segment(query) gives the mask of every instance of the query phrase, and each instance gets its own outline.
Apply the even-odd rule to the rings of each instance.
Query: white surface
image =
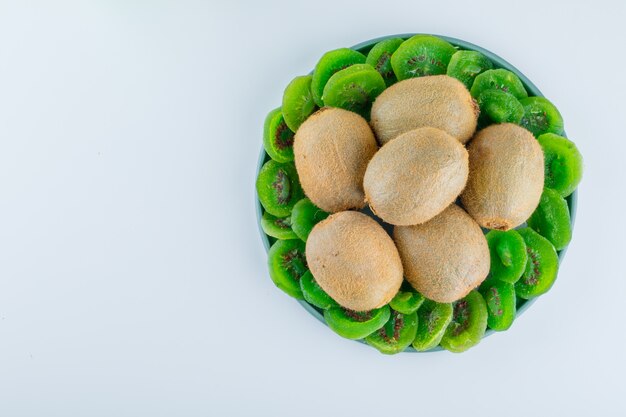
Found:
[[[427,416],[624,415],[625,331],[623,306],[626,293],[624,205],[624,106],[626,61],[623,54],[625,2],[617,1],[527,1],[514,6],[502,1],[446,2],[306,2],[298,5],[287,2],[165,2],[1,2],[0,12],[0,416],[213,416],[422,415]],[[585,155],[586,173],[580,188],[576,234],[555,286],[504,334],[493,335],[465,354],[404,354],[388,358],[360,344],[339,338],[273,286],[268,276],[254,212],[255,169],[265,113],[280,104],[282,90],[292,77],[309,71],[323,52],[386,34],[416,31],[446,34],[484,46],[516,65],[558,106],[565,118],[567,132]]]

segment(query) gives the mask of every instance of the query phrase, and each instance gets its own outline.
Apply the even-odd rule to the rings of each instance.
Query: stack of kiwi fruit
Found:
[[[499,67],[480,51],[459,49],[440,37],[426,35],[387,38],[362,51],[342,47],[322,55],[311,75],[296,77],[284,90],[282,106],[269,113],[264,128],[265,161],[255,183],[263,213],[260,225],[272,244],[268,254],[269,273],[276,286],[292,297],[303,300],[320,311],[329,327],[345,339],[363,340],[383,353],[392,354],[413,348],[419,352],[440,348],[459,353],[477,345],[488,330],[505,331],[512,325],[519,305],[548,291],[556,280],[560,253],[569,243],[572,233],[567,197],[574,192],[582,176],[582,156],[574,144],[564,136],[562,118],[556,107],[544,97],[530,96],[517,74]]]

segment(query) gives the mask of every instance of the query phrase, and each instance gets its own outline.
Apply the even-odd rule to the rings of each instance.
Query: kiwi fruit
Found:
[[[282,113],[286,124],[294,133],[299,127],[315,110],[316,106],[311,95],[311,87],[312,77],[309,75],[295,77],[288,85],[284,91],[282,105]]]
[[[479,291],[483,296],[486,303],[488,315],[487,322],[488,327],[495,331],[503,331],[508,329],[512,324],[516,315],[516,297],[514,285],[510,283],[490,278],[482,284]]]
[[[422,306],[417,310],[418,320],[418,327],[415,338],[412,344],[417,351],[427,351],[437,346],[440,342],[447,328],[453,317],[453,308],[451,303],[437,303],[431,300],[425,300]]]
[[[568,206],[567,201],[556,191],[545,187],[538,206],[530,217],[527,222],[528,226],[550,241],[556,250],[563,250],[569,243],[572,236],[572,231]]]
[[[485,90],[480,94],[477,100],[481,110],[480,117],[481,121],[485,124],[512,123],[518,124],[521,120],[524,114],[524,109],[519,100],[509,93],[499,90]]]
[[[374,135],[365,119],[355,113],[337,108],[323,108],[307,119],[296,133],[294,145],[295,164],[306,196],[317,206],[327,212],[337,212],[350,209],[361,209],[365,204],[365,195],[363,189],[363,179],[367,164],[378,148]]]
[[[369,120],[371,106],[373,101],[386,87],[383,77],[371,65],[365,64],[355,64],[347,68],[339,71],[332,75],[324,88],[323,95],[323,100],[326,106],[342,108],[359,114]]]
[[[537,139],[543,150],[545,163],[545,187],[551,188],[558,192],[564,197],[569,196],[576,188],[582,179],[583,165],[583,161],[582,156],[575,144],[566,138],[552,133],[546,133],[539,136]]]
[[[489,229],[508,230],[516,227],[525,222],[538,205],[544,184],[544,161],[541,147],[530,132],[514,124],[506,123],[490,126],[478,132],[468,146],[470,174],[465,189],[461,195],[462,204],[467,211],[481,226]]]
[[[478,51],[460,50],[453,54],[447,68],[446,75],[456,78],[464,84],[469,91],[477,75],[487,70],[492,69],[493,64],[487,57]]]
[[[401,289],[394,297],[389,304],[392,309],[403,314],[410,314],[418,310],[424,301],[425,297],[412,289],[412,287],[406,281],[402,285]]]
[[[264,232],[268,235],[278,239],[297,239],[298,237],[292,229],[291,220],[291,216],[281,217],[274,216],[267,212],[264,212],[261,219],[261,226]]]
[[[479,285],[488,276],[490,263],[488,244],[482,231],[476,222],[461,208],[453,204],[425,224],[409,226],[395,226],[393,232],[393,237],[401,257],[407,281],[420,293],[428,299],[443,303],[449,303],[462,298]]]
[[[256,188],[259,200],[266,211],[275,216],[280,217],[284,217],[290,215],[292,208],[304,195],[293,163],[279,163],[273,160],[269,160],[264,164],[259,172],[256,183]]]
[[[305,255],[305,244],[300,240],[297,239],[293,240],[278,240],[273,244],[268,253],[268,264],[271,278],[276,286],[292,297],[299,299],[304,299],[300,285],[299,280],[308,271]]]
[[[563,134],[564,123],[561,115],[557,108],[545,97],[528,97],[520,100],[524,108],[524,113],[520,125],[537,136],[547,133]]]
[[[387,304],[381,307],[370,311],[354,311],[341,307],[334,307],[324,311],[324,317],[327,324],[331,329],[344,338],[355,340],[359,339],[363,339],[382,327],[390,319],[390,309]]]
[[[402,38],[390,38],[377,43],[368,53],[365,62],[375,68],[382,76],[387,87],[398,81],[391,65],[391,57],[392,55],[404,41]]]
[[[477,105],[463,84],[457,79],[444,75],[416,78],[398,82],[385,90],[377,97],[372,106],[371,113],[371,124],[380,143],[384,144],[405,132],[422,127],[432,127],[442,129],[462,143],[466,143],[471,137],[476,129],[479,110]]]
[[[490,276],[495,279],[513,284],[520,278],[525,269],[527,260],[526,246],[524,240],[518,232],[514,230],[505,231],[495,230],[491,230],[486,234],[486,238],[490,252]]]
[[[405,350],[412,343],[415,338],[418,325],[418,320],[416,312],[405,314],[399,312],[392,309],[388,320],[383,327],[366,337],[365,340],[368,345],[372,346],[384,354],[396,354]]]
[[[299,280],[302,293],[305,300],[310,304],[316,307],[324,310],[335,307],[339,307],[339,305],[318,285],[310,271],[307,271]]]
[[[299,202],[295,204],[292,210],[291,219],[292,228],[297,237],[306,242],[307,238],[315,224],[316,224],[328,217],[329,213],[322,210],[316,206],[307,198],[303,198]]]
[[[387,223],[406,226],[424,223],[442,211],[456,199],[466,185],[469,167],[467,151],[460,142],[442,130],[430,127],[423,127],[402,134],[382,147],[370,161],[365,172],[363,183],[366,198],[373,212]]]
[[[518,76],[512,72],[505,69],[491,69],[479,74],[475,79],[470,90],[472,97],[477,98],[486,90],[500,90],[504,92],[509,93],[519,100],[526,98],[528,94]]]
[[[293,149],[294,132],[286,125],[281,108],[278,108],[271,111],[266,118],[264,126],[263,145],[268,155],[274,160],[278,162],[289,162],[294,160]]]
[[[325,105],[322,97],[326,84],[333,74],[354,64],[364,64],[367,58],[361,53],[348,48],[339,48],[325,53],[320,59],[316,65],[312,78],[311,89],[312,97],[317,106],[321,107]]]
[[[449,63],[456,50],[452,45],[444,40],[434,36],[419,34],[410,38],[402,43],[393,54],[391,58],[391,64],[395,74],[400,81],[409,78],[445,74]]]
[[[455,302],[453,306],[454,309],[453,318],[446,330],[441,341],[441,346],[447,350],[456,353],[462,352],[478,344],[482,338],[486,330],[488,317],[488,312],[486,303],[482,296],[478,291],[474,290],[462,299]]]
[[[395,296],[403,281],[403,272],[401,260],[393,241],[385,231],[375,220],[360,212],[347,211],[334,214],[316,225],[311,232],[306,243],[306,256],[309,267],[317,283],[336,301],[343,307],[356,311],[366,311],[378,308],[386,304]]]
[[[558,258],[556,250],[552,244],[546,239],[528,227],[526,228],[518,229],[518,233],[522,236],[526,244],[528,258],[525,270],[521,278],[516,282],[515,287],[516,295],[521,298],[526,299],[534,298],[547,292],[552,286],[556,280],[558,269]]]

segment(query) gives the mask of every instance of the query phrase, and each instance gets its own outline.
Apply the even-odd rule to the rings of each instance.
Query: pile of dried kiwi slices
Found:
[[[264,126],[264,146],[256,186],[264,241],[269,248],[268,259],[270,275],[277,287],[298,300],[340,336],[355,340],[363,340],[383,353],[392,354],[404,351],[427,351],[444,349],[454,352],[462,352],[475,345],[488,333],[509,329],[517,315],[537,297],[547,292],[555,282],[559,261],[571,239],[576,188],[582,177],[582,157],[573,142],[565,138],[561,114],[529,81],[513,72],[511,66],[496,56],[464,42],[448,38],[425,35],[402,35],[369,42],[353,48],[342,48],[323,54],[311,75],[296,77],[285,89],[282,106],[269,113]],[[428,299],[404,279],[390,301],[382,306],[365,311],[346,308],[322,289],[309,269],[306,254],[306,242],[314,226],[331,215],[315,205],[304,193],[294,163],[294,133],[312,115],[329,108],[340,108],[357,114],[369,122],[373,102],[385,89],[403,80],[444,74],[457,79],[465,86],[480,109],[476,131],[497,124],[515,124],[532,133],[543,150],[545,182],[538,205],[525,223],[511,230],[490,230],[486,234],[490,258],[489,273],[482,283],[459,300],[447,303]]]

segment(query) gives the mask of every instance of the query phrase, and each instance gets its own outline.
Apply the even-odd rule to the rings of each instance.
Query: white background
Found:
[[[79,2],[0,2],[0,416],[343,416],[420,415],[429,416],[624,415],[626,256],[624,216],[626,56],[624,52],[626,8],[623,1],[481,1],[303,2],[259,2],[121,1]],[[561,109],[568,133],[585,156],[585,176],[581,185],[575,235],[555,286],[505,333],[492,336],[467,353],[404,354],[388,358],[365,346],[339,338],[271,284],[254,212],[254,179],[265,113],[280,104],[283,89],[292,77],[309,72],[323,52],[383,35],[407,32],[430,32],[462,38],[499,54],[524,72]]]

